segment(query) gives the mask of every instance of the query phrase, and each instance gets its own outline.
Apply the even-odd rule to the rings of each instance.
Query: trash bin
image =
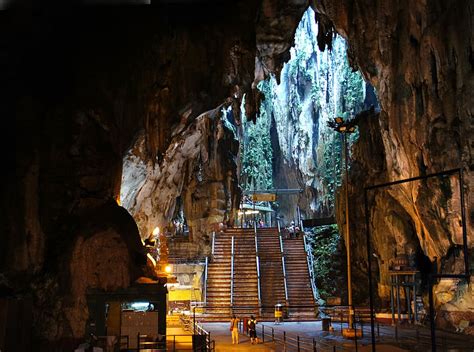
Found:
[[[331,318],[322,318],[322,330],[324,331],[328,331],[330,330],[331,322]]]
[[[274,310],[275,322],[276,324],[281,323],[283,319],[283,309],[282,305],[278,303],[278,304],[275,305],[275,312]]]

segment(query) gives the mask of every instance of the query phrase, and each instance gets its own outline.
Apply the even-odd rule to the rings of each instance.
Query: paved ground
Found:
[[[251,345],[249,337],[241,333],[239,336],[239,345],[232,345],[231,333],[229,330],[229,324],[225,323],[206,323],[202,324],[205,329],[211,333],[211,339],[216,341],[216,352],[258,351],[283,351],[283,348],[277,349],[276,343],[268,342],[265,343],[261,342],[259,344]]]
[[[341,325],[337,324],[333,325],[335,330],[331,333],[322,330],[320,322],[287,322],[277,325],[270,322],[259,323],[257,327],[260,340],[259,345],[251,345],[248,337],[244,334],[240,333],[240,345],[231,345],[231,337],[228,323],[204,323],[203,327],[211,333],[211,339],[216,340],[216,351],[278,351],[297,351],[298,343],[301,351],[314,351],[314,346],[321,352],[343,351],[350,351],[371,352],[370,326],[364,326],[364,337],[357,340],[357,348],[354,340],[344,339],[340,332]],[[400,327],[396,329],[390,326],[380,326],[376,333],[376,352],[398,352],[411,351],[424,352],[431,351],[431,343],[429,330],[418,326]],[[438,352],[474,352],[474,339],[462,335],[443,332],[438,332],[437,347]]]

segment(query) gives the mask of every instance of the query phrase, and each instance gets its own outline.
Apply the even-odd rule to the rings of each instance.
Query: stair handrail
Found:
[[[279,235],[281,235],[281,229],[280,220],[281,219],[277,218],[277,226]]]
[[[215,250],[215,236],[216,234],[214,230],[212,233],[212,240],[211,253],[212,257],[211,258],[215,257],[214,256]]]
[[[281,234],[280,232],[279,238],[280,242],[281,256],[283,272],[284,285],[285,293],[285,297],[287,305],[288,305],[289,300],[288,299],[288,291],[286,273],[286,269],[284,252],[283,243]]]
[[[259,258],[257,254],[256,258],[257,276],[258,299],[258,303],[260,316],[262,315],[261,308],[261,296],[260,279],[260,271]]]
[[[205,279],[204,288],[204,303],[207,304],[207,290],[208,272],[208,257],[206,257],[205,260],[205,271],[204,276],[205,274],[204,281]]]
[[[230,305],[233,306],[233,295],[234,277],[234,237],[232,234],[231,243],[231,284],[230,301]]]
[[[313,294],[314,301],[315,303],[317,298],[316,295],[316,291],[314,271],[314,260],[312,252],[312,250],[306,239],[307,235],[305,235],[307,234],[303,235],[304,245],[304,250],[305,248],[307,262],[308,270],[310,278],[311,286]]]
[[[261,307],[261,290],[260,273],[260,267],[258,251],[258,242],[256,228],[255,226],[255,242],[256,258],[257,278],[258,299],[258,305]],[[261,315],[261,309],[259,307],[260,315]]]
[[[285,293],[285,297],[287,305],[289,304],[288,293],[287,281],[286,274],[285,263],[285,259],[283,256],[282,259],[283,275],[284,281]]]

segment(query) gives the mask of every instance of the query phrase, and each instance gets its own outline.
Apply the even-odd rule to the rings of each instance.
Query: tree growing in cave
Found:
[[[258,189],[263,190],[267,190],[273,188],[273,175],[272,168],[273,154],[270,136],[270,122],[269,113],[271,113],[270,104],[268,100],[262,102],[259,115],[256,122],[248,121],[244,118],[243,137],[241,153],[242,157],[241,179],[243,185],[246,190]],[[262,81],[259,85],[259,89],[264,92],[269,90],[269,85],[268,81]]]

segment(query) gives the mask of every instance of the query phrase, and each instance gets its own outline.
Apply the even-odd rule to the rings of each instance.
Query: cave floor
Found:
[[[297,335],[299,338],[301,351],[313,351],[313,337],[316,341],[317,351],[332,351],[335,345],[337,351],[356,351],[355,341],[343,338],[341,332],[341,325],[337,323],[333,324],[334,332],[322,331],[321,321],[311,322],[287,322],[277,325],[271,322],[259,323],[257,331],[260,343],[256,345],[251,344],[247,335],[240,333],[240,345],[232,345],[228,323],[206,323],[202,324],[205,329],[211,333],[212,338],[216,343],[216,351],[288,351],[297,350]],[[380,325],[378,331],[376,328],[376,348],[377,352],[431,351],[431,340],[429,328],[418,326],[400,327],[396,328],[386,325]],[[437,350],[453,352],[474,352],[474,337],[443,331],[437,331]],[[364,337],[357,340],[357,350],[363,352],[371,352],[370,337],[370,325],[364,327]],[[284,330],[287,343],[287,348],[282,344]],[[274,337],[281,341],[278,343],[272,342],[272,332]],[[262,326],[265,331],[265,342],[262,338]]]

